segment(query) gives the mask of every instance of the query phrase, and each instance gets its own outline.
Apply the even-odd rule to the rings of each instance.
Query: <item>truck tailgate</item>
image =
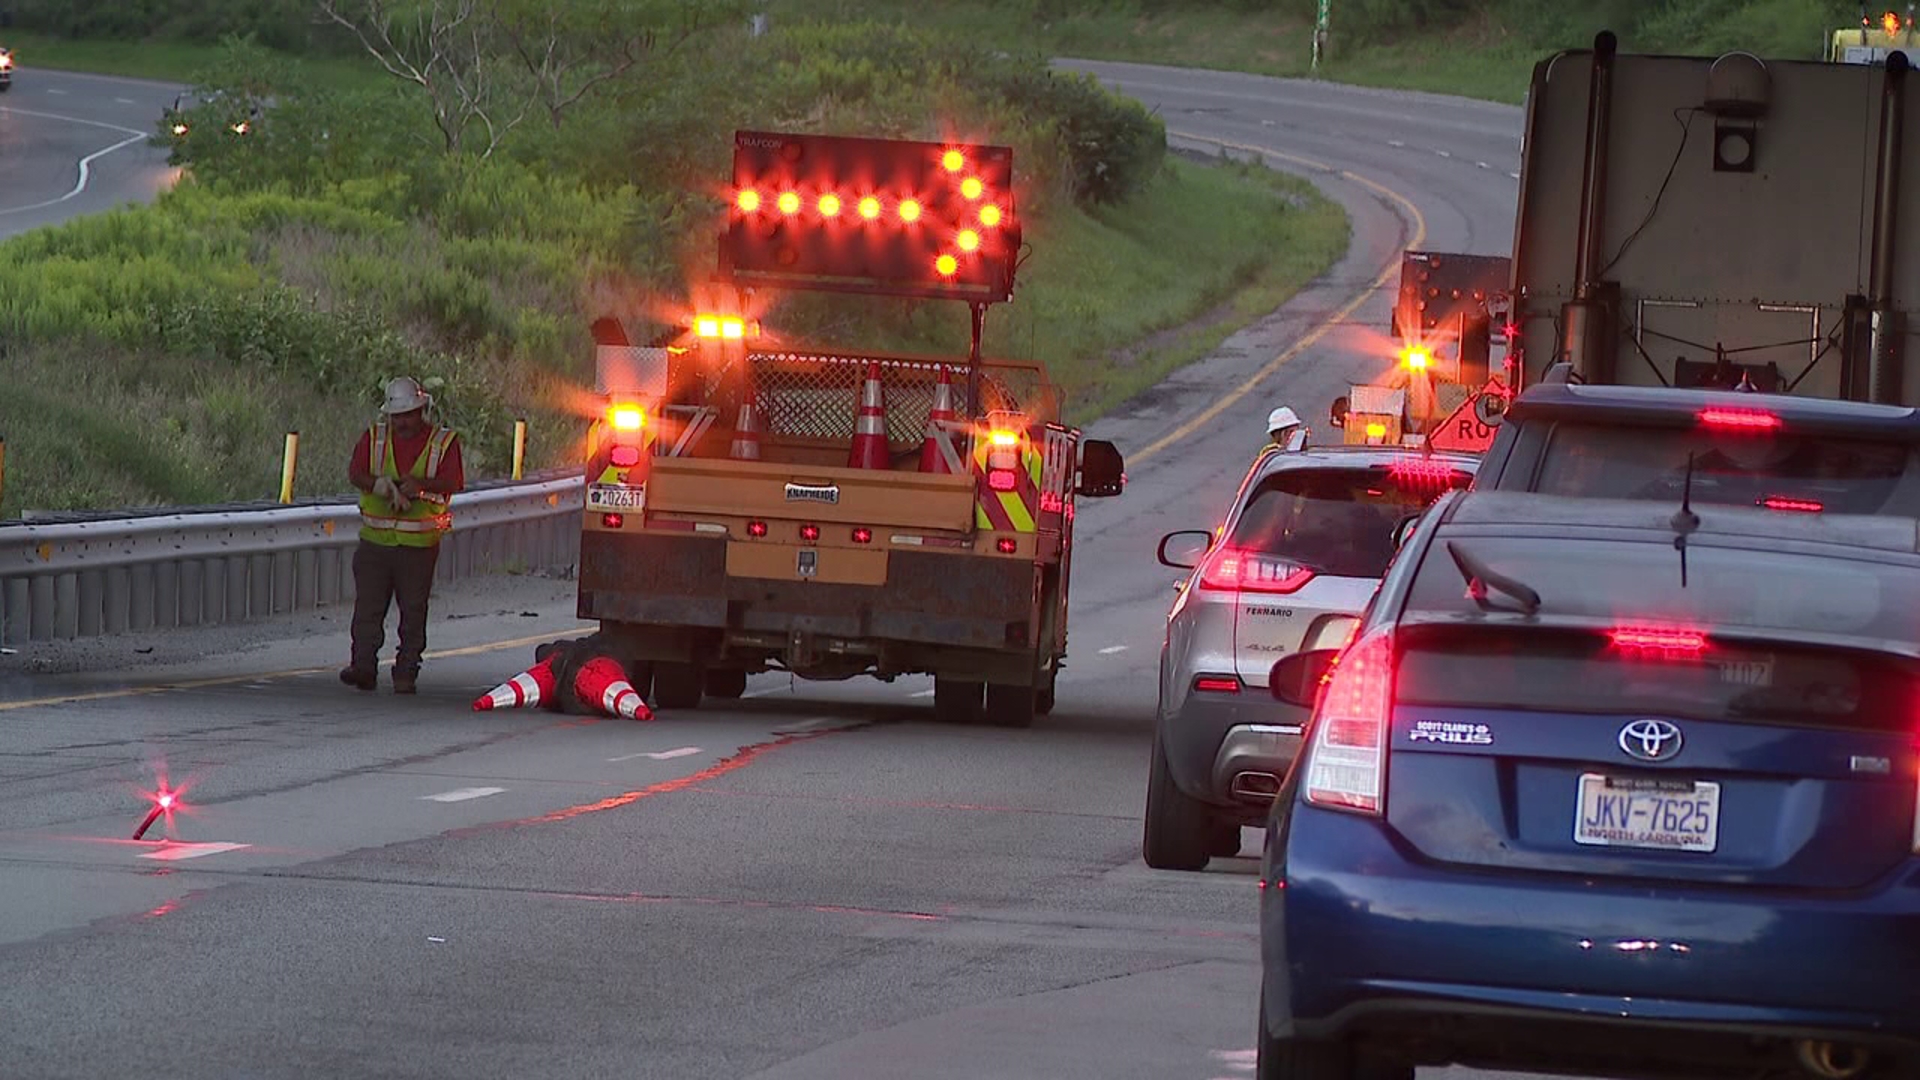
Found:
[[[657,513],[759,516],[864,525],[967,532],[975,522],[975,482],[972,476],[732,460],[662,457],[653,460],[647,495],[648,511]]]

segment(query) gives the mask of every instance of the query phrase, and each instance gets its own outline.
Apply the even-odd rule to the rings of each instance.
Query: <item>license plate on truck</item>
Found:
[[[593,484],[588,486],[587,497],[587,506],[592,509],[643,509],[645,504],[645,488],[620,485]]]
[[[1584,845],[1698,852],[1713,852],[1717,847],[1721,786],[1716,782],[1631,778],[1589,773],[1579,776],[1574,839]]]

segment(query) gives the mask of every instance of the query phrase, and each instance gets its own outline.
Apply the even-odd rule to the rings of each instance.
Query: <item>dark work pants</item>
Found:
[[[356,594],[351,627],[351,665],[358,670],[374,671],[384,642],[384,622],[390,606],[397,597],[399,612],[399,643],[395,671],[418,674],[425,648],[429,601],[439,548],[388,547],[361,540],[352,560]]]

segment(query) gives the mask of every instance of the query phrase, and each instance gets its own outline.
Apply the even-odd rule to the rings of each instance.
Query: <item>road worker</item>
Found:
[[[414,694],[425,647],[429,599],[441,541],[450,528],[449,498],[465,488],[459,438],[451,429],[431,423],[426,416],[432,397],[411,377],[399,377],[387,384],[381,418],[360,438],[349,463],[349,480],[360,493],[362,528],[352,564],[356,595],[351,627],[351,661],[340,673],[341,682],[365,691],[375,690],[387,612],[397,599],[399,644],[392,674],[394,693]]]

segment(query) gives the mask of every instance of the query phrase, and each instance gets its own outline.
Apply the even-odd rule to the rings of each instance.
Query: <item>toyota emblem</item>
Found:
[[[1643,760],[1656,762],[1671,759],[1681,751],[1684,737],[1677,725],[1661,719],[1640,719],[1628,723],[1620,730],[1617,741],[1621,749],[1630,756]]]

